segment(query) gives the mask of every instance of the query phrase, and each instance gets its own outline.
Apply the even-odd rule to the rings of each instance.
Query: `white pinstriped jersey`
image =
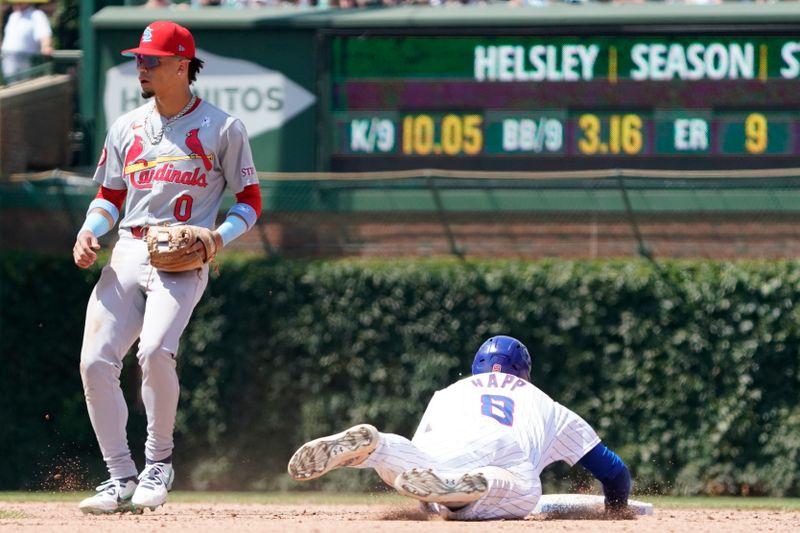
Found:
[[[101,158],[94,175],[94,180],[107,188],[119,190],[127,188],[125,214],[120,223],[120,228],[151,225],[191,224],[213,229],[225,187],[238,194],[248,185],[257,184],[258,180],[247,135],[243,123],[210,103],[199,100],[199,105],[182,117],[169,124],[155,111],[150,117],[150,124],[146,125],[145,120],[152,111],[155,103],[148,103],[124,115],[115,121],[108,132]],[[148,126],[158,131],[163,127],[165,133],[159,143],[152,144],[143,129]]]
[[[537,476],[551,463],[562,460],[572,466],[601,441],[590,425],[574,412],[552,400],[549,396],[529,382],[504,373],[486,373],[465,378],[434,394],[411,442],[442,463],[454,466],[476,464],[506,467],[526,463],[532,465]]]

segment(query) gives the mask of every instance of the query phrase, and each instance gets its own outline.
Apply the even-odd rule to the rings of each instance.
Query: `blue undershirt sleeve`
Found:
[[[220,235],[223,242],[223,246],[227,246],[231,241],[240,236],[247,231],[248,227],[246,223],[240,217],[233,215],[229,215],[226,219],[217,229],[217,231]]]
[[[631,484],[630,473],[626,465],[616,454],[600,442],[579,460],[579,464],[588,469],[602,484],[605,497],[606,508],[610,510],[618,510],[627,507]]]

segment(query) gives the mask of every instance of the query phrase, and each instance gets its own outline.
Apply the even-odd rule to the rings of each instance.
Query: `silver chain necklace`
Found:
[[[154,103],[150,113],[146,117],[144,123],[144,131],[152,146],[160,143],[162,139],[167,126],[184,116],[192,107],[197,99],[196,95],[192,95],[189,101],[183,109],[177,114],[167,119],[157,133],[155,130],[155,125],[153,127],[151,117],[156,113],[156,104]]]

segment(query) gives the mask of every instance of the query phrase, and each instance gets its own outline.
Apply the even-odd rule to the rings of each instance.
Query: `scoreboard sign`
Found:
[[[796,166],[800,150],[800,33],[777,35],[769,33],[682,35],[666,32],[643,35],[505,35],[335,35],[331,37],[332,66],[330,159],[332,170],[378,170],[427,167],[495,170],[520,169],[577,169],[615,166],[638,167],[728,168],[778,166]]]

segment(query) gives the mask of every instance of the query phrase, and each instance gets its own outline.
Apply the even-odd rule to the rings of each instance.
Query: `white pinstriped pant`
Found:
[[[437,472],[456,472],[463,473],[477,469],[487,478],[488,490],[485,496],[457,511],[451,511],[443,506],[428,503],[429,509],[450,519],[462,520],[517,519],[526,517],[535,507],[541,495],[541,484],[535,468],[513,440],[509,439],[498,443],[497,435],[483,435],[473,438],[430,432],[417,437],[413,442],[396,434],[380,433],[380,441],[375,451],[356,468],[373,468],[388,485],[393,486],[395,478],[403,472],[412,468],[431,469]]]

